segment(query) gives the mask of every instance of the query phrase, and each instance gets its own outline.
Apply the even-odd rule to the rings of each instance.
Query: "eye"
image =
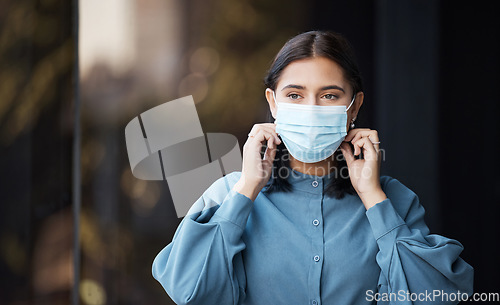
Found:
[[[338,98],[336,95],[332,94],[326,94],[322,97],[329,100],[334,100]]]
[[[291,93],[286,96],[292,100],[297,100],[301,98],[302,97],[298,94],[294,93]]]

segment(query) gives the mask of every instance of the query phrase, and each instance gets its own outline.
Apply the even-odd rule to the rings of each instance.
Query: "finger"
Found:
[[[342,144],[341,142],[340,148],[348,166],[355,160],[352,150],[349,144],[350,143],[344,142]]]
[[[353,155],[355,156],[359,156],[361,154],[362,150],[362,146],[361,145],[360,147],[361,143],[356,143],[359,141],[351,141],[352,146],[353,144],[354,151]]]
[[[275,143],[274,136],[273,138],[269,138],[267,141],[267,147],[271,148],[271,149],[275,148]]]
[[[255,124],[252,128],[251,132],[249,133],[254,133],[263,128],[266,129],[275,131],[276,127],[276,124],[272,123],[266,123],[262,124]]]
[[[364,159],[368,161],[372,161],[377,160],[377,153],[372,143],[369,138],[365,137],[356,141],[353,145],[359,153],[363,150]],[[355,151],[354,155],[357,155]]]
[[[275,124],[255,124],[252,128],[249,134],[254,134],[259,131],[257,130],[264,129],[271,131],[275,131]]]
[[[263,129],[260,129],[255,135],[249,138],[250,139],[251,139],[252,146],[257,147],[260,149],[262,146],[263,142],[268,142],[268,146],[269,145],[274,142],[274,135],[271,133]]]
[[[269,147],[273,148],[274,140],[274,138],[269,138],[271,139],[267,139],[267,144],[266,142],[267,146],[265,147]]]
[[[281,140],[275,130],[275,124],[269,123],[267,124],[257,124],[252,127],[252,129],[249,134],[249,137],[254,137],[260,130],[264,130],[274,135],[274,141],[278,146],[281,142]]]
[[[345,141],[349,142],[360,132],[365,130],[369,130],[370,129],[362,128],[354,128],[356,129],[351,129],[347,134],[344,140]]]
[[[365,139],[365,138],[369,140],[377,153],[379,152],[379,143],[378,132],[375,130],[370,130],[368,131],[363,131],[359,133],[353,138],[351,142],[353,143],[361,139]],[[355,152],[355,155],[361,153],[361,151],[357,151],[357,154]]]
[[[363,137],[367,137],[373,142],[378,142],[379,140],[378,133],[376,130],[372,130],[368,129],[366,130],[362,130],[355,135],[351,141],[352,142],[354,142],[362,138]]]
[[[269,127],[275,128],[276,124],[274,123],[258,123],[260,124],[256,124],[254,125]]]
[[[354,149],[353,154],[354,156],[358,156],[360,152],[359,151],[358,145],[357,147],[355,144],[357,142],[352,142],[353,148]]]
[[[374,142],[378,141],[378,134],[376,130],[362,130],[355,135],[351,141],[356,141],[363,137],[367,137],[370,138],[371,141]]]
[[[274,141],[276,144],[277,145],[281,144],[281,140],[279,136],[276,132],[275,128],[268,126],[263,126],[263,129],[270,133],[274,136]]]
[[[268,146],[265,151],[264,156],[264,160],[267,161],[273,162],[277,151],[275,147],[273,148],[269,146]]]

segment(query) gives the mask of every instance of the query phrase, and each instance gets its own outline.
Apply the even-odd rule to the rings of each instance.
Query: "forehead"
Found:
[[[341,67],[334,61],[324,57],[313,57],[294,61],[287,66],[283,71],[277,84],[278,90],[285,86],[292,84],[306,86],[309,90],[334,84],[347,89],[346,86],[347,82],[344,78],[344,73]]]

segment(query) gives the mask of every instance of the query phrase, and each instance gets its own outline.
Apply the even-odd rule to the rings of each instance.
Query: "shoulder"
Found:
[[[381,176],[380,181],[382,189],[389,199],[396,210],[401,216],[401,217],[405,218],[411,209],[422,207],[420,206],[418,195],[413,191],[397,179],[390,176]]]
[[[412,197],[417,195],[409,188],[397,179],[390,176],[384,175],[386,176],[381,176],[380,179],[381,186],[384,191],[389,196],[388,192],[395,196],[410,196]]]
[[[219,178],[212,183],[203,193],[199,199],[192,205],[187,214],[191,216],[191,218],[195,217],[200,217],[200,213],[206,211],[216,209],[221,204],[231,191],[233,187],[239,179],[241,175],[241,172],[233,172]]]
[[[228,174],[218,179],[214,182],[212,184],[203,194],[203,198],[205,202],[209,201],[217,203],[221,203],[229,193],[233,187],[240,178],[241,176],[241,172],[236,172],[236,171]]]
[[[223,199],[230,191],[236,183],[241,177],[241,172],[237,171],[228,174],[216,180],[207,190],[204,194],[205,197],[210,197],[214,199]]]

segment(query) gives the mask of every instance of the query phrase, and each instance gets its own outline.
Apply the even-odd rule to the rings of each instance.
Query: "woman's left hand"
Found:
[[[387,198],[380,185],[380,159],[379,140],[377,131],[363,128],[357,128],[349,131],[346,137],[340,147],[348,166],[349,175],[353,186],[367,209],[382,201]],[[356,159],[354,155],[358,156],[362,151],[364,159]],[[351,147],[348,142],[351,142],[354,147],[354,154]]]

